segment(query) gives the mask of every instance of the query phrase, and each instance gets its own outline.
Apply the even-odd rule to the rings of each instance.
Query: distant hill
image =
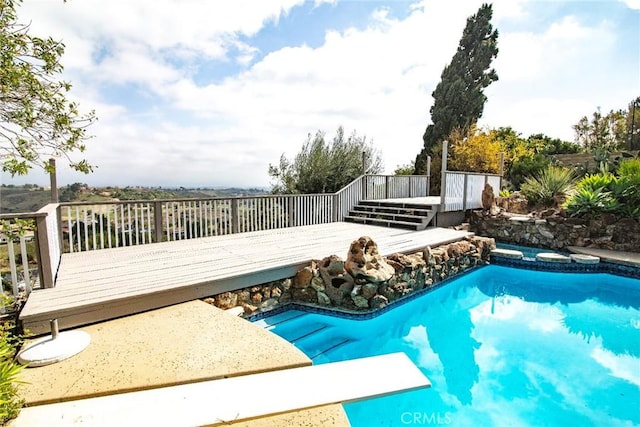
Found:
[[[34,212],[49,203],[50,199],[50,192],[41,187],[33,186],[8,187],[3,184],[0,188],[0,213],[11,213]]]
[[[196,189],[180,188],[175,189],[140,187],[90,187],[85,184],[76,183],[59,189],[59,198],[61,202],[68,201],[82,201],[103,202],[117,200],[136,200],[179,199],[246,196],[251,196],[269,194],[268,190],[259,188],[220,188],[212,189],[200,188]],[[10,213],[35,212],[50,202],[50,190],[33,185],[17,186],[3,184],[0,188],[0,213]]]

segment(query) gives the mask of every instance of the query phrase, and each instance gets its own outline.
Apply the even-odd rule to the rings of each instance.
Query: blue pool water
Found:
[[[640,280],[605,274],[575,274],[517,270],[513,268],[491,265],[469,273],[435,290],[370,320],[355,320],[291,310],[259,321],[266,327],[292,342],[313,359],[316,364],[401,351],[406,353],[432,382],[431,388],[344,405],[352,426],[463,425],[487,426],[492,425],[534,426],[640,425]]]

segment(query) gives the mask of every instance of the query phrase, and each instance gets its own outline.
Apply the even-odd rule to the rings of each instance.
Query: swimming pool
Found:
[[[296,345],[317,363],[323,363],[401,351],[405,352],[432,382],[432,388],[344,405],[352,426],[461,425],[639,425],[640,419],[640,280],[605,274],[558,273],[520,270],[509,267],[490,265],[466,274],[435,290],[368,320],[356,320],[292,310],[261,320],[263,325]]]

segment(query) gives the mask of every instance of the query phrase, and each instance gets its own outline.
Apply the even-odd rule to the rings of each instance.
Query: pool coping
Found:
[[[569,263],[561,263],[512,259],[498,256],[491,256],[491,264],[519,268],[527,270],[572,273],[604,273],[636,279],[640,279],[640,267],[609,262],[600,262],[596,264],[585,264],[573,262]]]

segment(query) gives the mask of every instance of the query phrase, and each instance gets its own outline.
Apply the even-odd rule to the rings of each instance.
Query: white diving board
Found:
[[[403,352],[319,365],[273,371],[263,373],[92,398],[24,408],[11,425],[15,427],[30,426],[43,426],[54,427],[87,425],[96,426],[138,426],[145,425],[178,427],[183,426],[224,424],[233,421],[254,418],[332,404],[351,402],[406,391],[430,387],[431,383]]]

